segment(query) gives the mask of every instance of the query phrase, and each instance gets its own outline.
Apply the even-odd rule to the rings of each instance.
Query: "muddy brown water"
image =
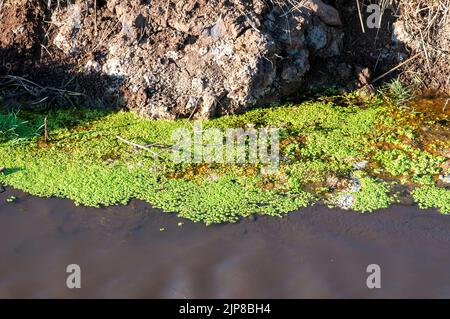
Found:
[[[207,227],[177,218],[175,214],[165,214],[142,202],[134,201],[130,205],[97,209],[75,206],[70,200],[37,198],[16,190],[9,189],[0,195],[0,297],[7,298],[85,297],[154,298],[333,298],[420,297],[450,297],[450,217],[441,215],[434,211],[422,211],[415,207],[397,206],[371,214],[360,214],[317,206],[308,208],[289,214],[286,218],[262,217],[244,220],[237,224],[226,224]],[[368,289],[366,285],[366,266],[377,263],[381,268],[381,289]],[[81,268],[81,289],[71,289],[66,287],[66,266],[77,263]],[[6,202],[6,198],[14,194],[18,199],[12,203]]]

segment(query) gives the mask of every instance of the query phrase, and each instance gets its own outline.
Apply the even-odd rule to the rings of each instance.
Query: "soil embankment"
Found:
[[[416,57],[391,75],[401,74],[406,83],[431,90],[448,91],[450,84],[448,76],[448,1],[440,0],[430,4],[426,1],[388,1],[389,5],[381,8],[382,17],[380,28],[361,27],[359,13],[364,24],[370,19],[369,4],[362,1],[359,11],[354,1],[305,0],[294,6],[288,1],[239,0],[235,1],[173,1],[159,0],[150,2],[137,0],[109,1],[6,1],[0,1],[0,94],[5,97],[9,105],[43,105],[127,106],[144,115],[157,118],[195,117],[202,118],[244,111],[254,106],[275,102],[314,90],[332,87],[344,90],[352,90],[366,84],[411,57]]]

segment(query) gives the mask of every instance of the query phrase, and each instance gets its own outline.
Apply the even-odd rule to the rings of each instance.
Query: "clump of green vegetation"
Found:
[[[417,188],[412,191],[412,195],[415,201],[418,203],[419,207],[424,209],[429,208],[436,208],[440,210],[444,214],[450,214],[450,190],[448,189],[436,187],[435,185],[424,185],[424,186]]]
[[[396,78],[393,80],[385,86],[384,90],[391,99],[399,106],[405,106],[408,102],[412,100],[414,96],[411,88],[405,85],[402,82],[399,78]]]
[[[428,152],[415,149],[409,150],[409,152],[399,149],[395,149],[391,150],[381,151],[376,154],[375,158],[380,161],[385,170],[389,173],[394,176],[410,175],[411,176],[423,176],[429,174],[438,174],[440,170],[439,165],[443,160],[443,158],[439,156],[434,156]]]
[[[224,221],[235,222],[241,217],[246,217],[254,213],[276,216],[281,216],[300,207],[304,207],[309,204],[312,196],[303,191],[287,193],[261,189],[256,184],[252,184],[248,178],[234,179],[227,176],[217,181],[199,184],[190,181],[174,180],[168,180],[163,190],[157,193],[144,192],[140,198],[147,200],[167,212],[178,212],[180,216],[198,222],[202,221],[208,224],[215,223],[219,223]]]
[[[27,125],[27,121],[21,120],[18,116],[18,112],[8,112],[5,114],[0,113],[0,143],[8,141],[14,143],[18,143],[26,137],[32,135],[37,133]]]
[[[370,211],[386,207],[392,202],[386,184],[380,181],[386,174],[391,178],[401,177],[403,182],[411,183],[424,176],[434,176],[440,172],[442,157],[414,145],[414,140],[420,133],[419,118],[375,96],[364,99],[355,94],[329,97],[294,105],[253,110],[243,114],[202,121],[203,129],[218,128],[279,127],[280,143],[280,161],[278,170],[261,174],[261,164],[173,163],[171,148],[173,130],[192,127],[192,123],[186,120],[167,121],[141,118],[131,112],[112,112],[82,109],[52,110],[44,114],[27,112],[0,114],[0,122],[8,123],[0,127],[14,128],[7,137],[0,140],[0,165],[7,168],[0,176],[0,183],[16,187],[38,196],[54,196],[72,199],[78,204],[93,206],[126,204],[133,198],[144,200],[167,212],[173,212],[191,220],[208,224],[237,221],[241,218],[256,214],[279,216],[329,197],[333,193],[345,192],[345,183],[357,169],[353,165],[361,160],[369,163],[360,177],[361,190],[351,194],[354,198],[353,210]],[[158,152],[158,156],[118,140],[118,136]],[[42,126],[44,117],[48,118],[49,139],[44,141]],[[441,203],[435,206],[444,211],[448,208]],[[423,203],[419,195],[416,201]],[[330,184],[330,180],[339,180]]]
[[[363,177],[359,180],[361,184],[360,189],[356,192],[352,194],[354,198],[354,203],[352,208],[357,211],[366,212],[372,212],[379,209],[386,208],[394,201],[389,195],[389,190],[384,182],[376,181],[375,179],[368,177]]]

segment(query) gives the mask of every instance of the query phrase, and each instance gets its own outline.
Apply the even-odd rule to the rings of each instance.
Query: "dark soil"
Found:
[[[334,87],[345,91],[349,91],[362,86],[379,76],[390,70],[404,60],[409,57],[410,53],[402,43],[394,44],[392,40],[392,26],[397,20],[395,8],[388,8],[384,13],[380,29],[365,27],[364,33],[361,26],[357,7],[355,1],[349,0],[336,0],[328,2],[338,9],[343,23],[343,50],[339,56],[328,59],[312,59],[312,72],[308,73],[307,83],[310,83],[309,88],[314,90]],[[378,87],[399,75],[403,70],[400,68],[373,84]],[[369,15],[366,11],[368,5],[378,1],[362,1],[361,11],[364,23]]]

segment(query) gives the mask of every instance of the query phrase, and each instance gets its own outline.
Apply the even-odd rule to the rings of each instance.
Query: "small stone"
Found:
[[[5,200],[9,203],[13,203],[17,198],[15,196],[11,196]]]
[[[310,0],[304,5],[310,8],[321,20],[325,23],[332,26],[341,26],[342,22],[340,18],[339,13],[335,8],[327,4],[320,0]]]
[[[310,28],[308,33],[306,37],[307,43],[315,49],[313,50],[319,50],[325,48],[327,44],[327,30],[325,26],[321,24],[320,24]]]
[[[366,160],[362,161],[352,164],[354,165],[352,166],[356,169],[361,170],[367,167],[368,163],[368,161],[364,161]]]
[[[85,69],[84,67],[86,73],[97,73],[101,72],[102,68],[102,67],[98,62],[93,60],[89,60],[85,65]]]
[[[439,179],[445,183],[450,184],[450,174],[446,175],[441,175],[440,174]]]
[[[209,36],[210,36],[217,39],[223,37],[226,33],[226,28],[223,21],[221,20],[220,20],[212,26],[209,30]]]
[[[351,209],[354,203],[354,199],[353,195],[349,194],[346,194],[341,196],[337,199],[335,204],[342,209],[346,210]]]
[[[352,173],[351,174],[351,184],[348,189],[348,192],[352,193],[357,192],[361,189],[361,183],[359,179]]]

